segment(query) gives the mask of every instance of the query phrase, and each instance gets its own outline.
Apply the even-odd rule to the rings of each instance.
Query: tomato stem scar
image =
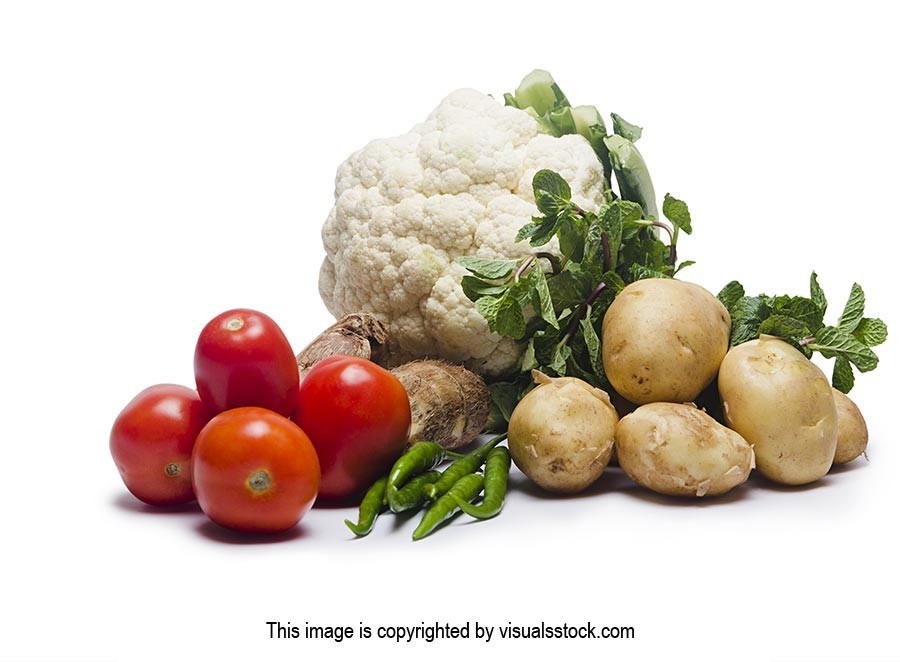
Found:
[[[267,490],[271,483],[271,479],[268,473],[264,470],[259,470],[250,476],[247,481],[248,486],[255,492],[263,492]]]
[[[173,477],[177,476],[180,472],[180,467],[177,463],[172,463],[166,464],[165,471],[168,476]]]
[[[229,320],[226,324],[226,328],[230,331],[236,331],[241,329],[244,325],[244,321],[241,317],[236,317]]]

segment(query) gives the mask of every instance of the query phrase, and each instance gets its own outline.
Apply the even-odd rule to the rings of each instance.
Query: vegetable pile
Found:
[[[322,230],[325,252],[318,289],[337,321],[295,356],[284,334],[267,315],[240,308],[212,319],[200,335],[195,356],[196,389],[162,384],[143,391],[124,409],[113,426],[109,447],[125,484],[138,499],[159,507],[196,500],[213,522],[238,531],[268,533],[291,529],[317,501],[359,507],[356,521],[344,520],[354,536],[367,536],[381,513],[424,511],[411,537],[421,540],[460,514],[489,520],[503,509],[511,464],[547,493],[583,492],[614,463],[640,487],[676,497],[712,497],[733,490],[756,470],[769,480],[788,485],[805,485],[865,453],[869,435],[860,409],[847,396],[857,375],[877,368],[876,347],[888,339],[885,322],[865,314],[865,293],[857,282],[835,323],[826,323],[827,299],[813,271],[808,294],[748,295],[739,281],[729,281],[717,295],[678,277],[693,261],[680,259],[681,237],[695,231],[688,205],[667,192],[659,200],[645,160],[636,146],[644,131],[613,112],[608,125],[594,106],[573,106],[549,73],[537,70],[501,103],[472,89],[454,92],[406,135],[371,142],[338,167],[334,206]],[[830,382],[811,357],[834,360]],[[485,432],[501,433],[480,446],[474,441]]]

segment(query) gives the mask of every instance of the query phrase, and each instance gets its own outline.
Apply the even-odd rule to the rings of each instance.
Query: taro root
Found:
[[[491,398],[485,383],[479,376],[463,367],[436,360],[422,360],[404,364],[391,371],[402,382],[409,396],[412,414],[412,425],[409,443],[421,440],[433,441],[448,449],[454,449],[468,444],[483,430],[489,414]]]
[[[318,361],[336,354],[355,356],[367,359],[383,367],[390,367],[393,350],[393,343],[384,324],[371,314],[365,313],[353,313],[344,316],[324,331],[300,352],[296,357],[301,380]]]

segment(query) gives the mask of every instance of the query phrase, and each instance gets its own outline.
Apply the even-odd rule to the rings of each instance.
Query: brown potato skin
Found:
[[[508,430],[508,445],[513,462],[530,479],[545,490],[560,493],[576,493],[582,491],[598,479],[606,467],[614,448],[615,432],[618,416],[606,393],[579,379],[568,377],[551,379],[541,374],[543,381],[523,398],[512,413]]]
[[[740,435],[717,422],[706,413],[689,404],[651,403],[642,406],[619,421],[616,431],[616,451],[620,467],[635,482],[658,493],[676,496],[713,496],[723,494],[746,481],[753,467],[754,457],[751,447]]]
[[[728,351],[731,325],[729,313],[713,294],[696,284],[672,279],[643,279],[626,286],[609,307],[602,324],[602,360],[608,378],[614,389],[626,399],[637,404],[656,402],[691,402],[714,380],[722,360]]]
[[[837,443],[837,413],[831,386],[821,370],[790,344],[773,337],[763,336],[732,348],[723,361],[719,371],[718,386],[726,422],[753,446],[758,470],[769,479],[787,485],[800,485],[813,482],[824,476],[832,465]]]
[[[837,389],[833,389],[838,423],[837,446],[833,464],[838,465],[850,462],[864,453],[868,442],[868,432],[866,423],[858,407],[848,396]]]

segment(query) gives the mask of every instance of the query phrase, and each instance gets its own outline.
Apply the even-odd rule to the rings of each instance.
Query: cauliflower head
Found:
[[[321,232],[326,253],[320,272],[319,291],[329,311],[337,317],[353,312],[372,312],[388,326],[404,360],[432,356],[465,363],[469,368],[486,375],[498,375],[514,368],[523,349],[512,340],[492,333],[459,284],[466,271],[453,261],[460,256],[513,259],[529,254],[528,242],[515,243],[516,232],[536,214],[531,180],[538,170],[548,168],[560,173],[571,186],[574,201],[588,209],[596,209],[604,188],[603,168],[588,142],[580,134],[555,137],[541,133],[534,117],[519,109],[500,105],[492,97],[465,88],[449,94],[426,120],[404,136],[375,140],[353,154],[337,169],[334,204]]]

